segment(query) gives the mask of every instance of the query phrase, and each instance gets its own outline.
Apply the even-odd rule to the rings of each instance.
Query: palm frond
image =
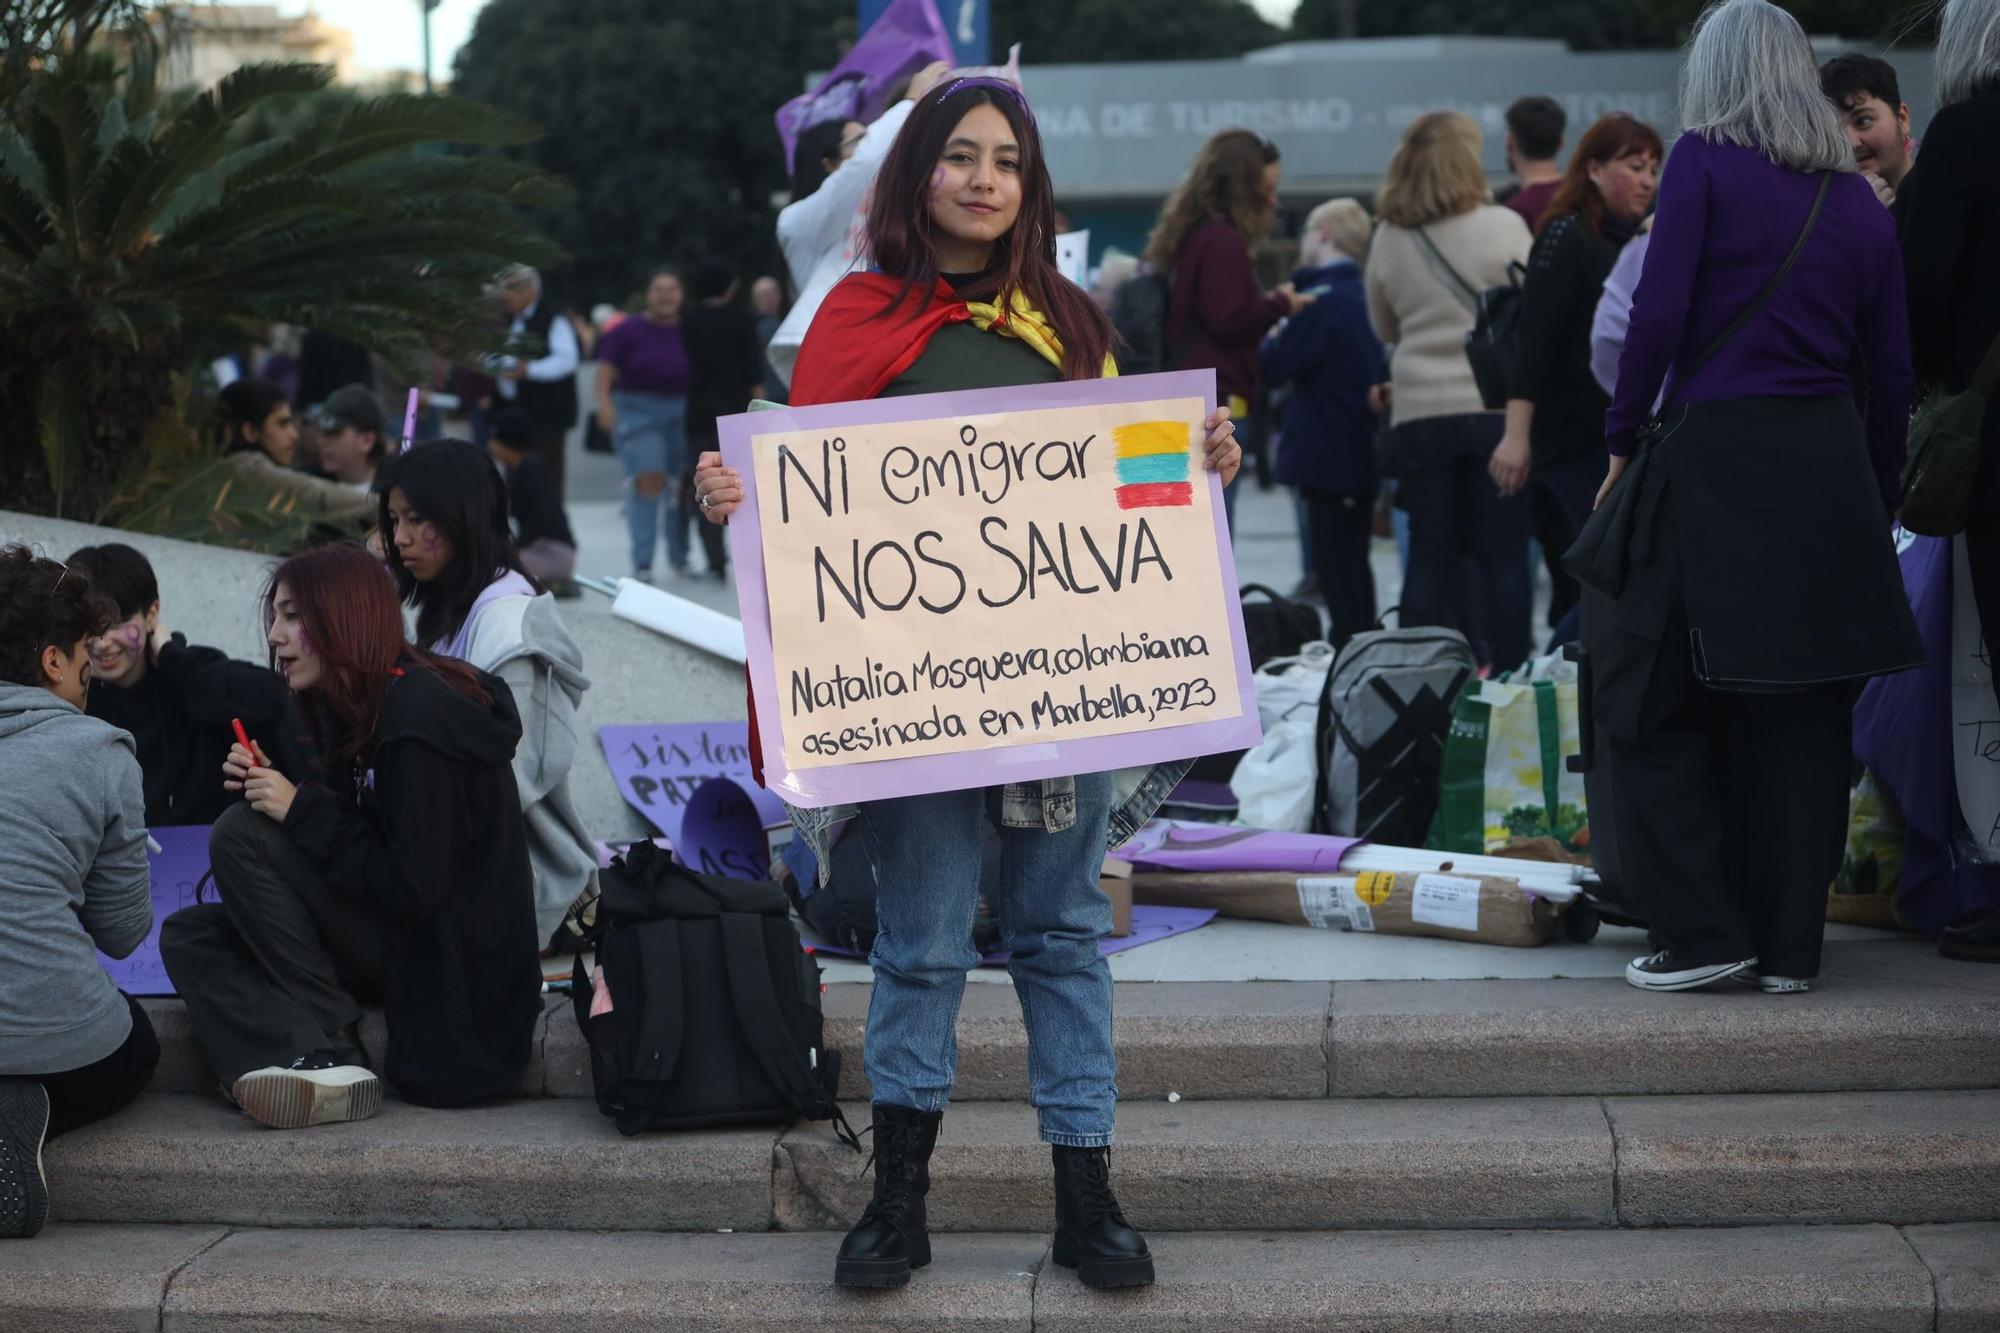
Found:
[[[215,164],[231,147],[227,133],[233,123],[265,98],[316,91],[330,82],[332,72],[328,67],[289,63],[259,63],[243,66],[166,120],[152,140],[152,160],[127,183],[124,196],[119,200],[105,239],[112,251],[122,253],[157,214],[162,202],[189,178]]]

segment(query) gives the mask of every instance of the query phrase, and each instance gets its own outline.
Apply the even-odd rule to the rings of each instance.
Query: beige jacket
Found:
[[[246,481],[293,500],[307,512],[335,521],[371,519],[377,512],[377,499],[371,494],[339,481],[319,477],[278,464],[260,449],[245,449],[227,455],[220,461]]]
[[[1475,322],[1471,295],[1439,268],[1413,230],[1383,223],[1372,242],[1365,279],[1370,318],[1378,338],[1395,347],[1391,359],[1392,425],[1433,417],[1485,411],[1463,348]],[[1526,261],[1533,241],[1527,225],[1510,208],[1486,204],[1463,214],[1426,225],[1424,232],[1466,284],[1479,290],[1507,282],[1509,264]]]

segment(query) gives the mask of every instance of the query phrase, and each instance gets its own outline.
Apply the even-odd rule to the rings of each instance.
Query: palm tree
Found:
[[[65,52],[26,71],[0,134],[0,494],[11,504],[83,519],[115,518],[186,468],[199,446],[180,420],[196,355],[279,322],[337,332],[413,369],[439,350],[460,355],[497,348],[498,337],[482,289],[507,263],[548,263],[559,255],[517,212],[560,200],[564,187],[533,168],[491,155],[443,155],[430,145],[519,145],[539,135],[532,122],[461,99],[399,95],[355,99],[320,116],[266,118],[283,127],[260,141],[244,143],[245,118],[329,86],[331,70],[302,64],[247,65],[196,98],[163,98],[144,46],[133,46],[127,71],[88,45],[87,36]]]

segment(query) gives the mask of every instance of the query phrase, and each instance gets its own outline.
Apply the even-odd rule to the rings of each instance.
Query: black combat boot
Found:
[[[1076,1269],[1083,1284],[1098,1289],[1144,1286],[1154,1282],[1154,1264],[1144,1238],[1125,1220],[1108,1179],[1108,1149],[1052,1146],[1058,1216],[1051,1255],[1057,1265]]]
[[[928,1162],[938,1137],[942,1113],[879,1104],[872,1107],[874,1190],[871,1202],[840,1247],[836,1265],[836,1285],[853,1288],[888,1288],[908,1285],[912,1270],[928,1265],[931,1258],[924,1199],[929,1186]]]

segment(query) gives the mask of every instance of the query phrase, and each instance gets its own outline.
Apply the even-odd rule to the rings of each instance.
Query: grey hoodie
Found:
[[[63,1073],[93,1063],[115,1052],[132,1030],[129,1010],[95,956],[98,949],[117,958],[127,956],[148,936],[153,919],[141,773],[132,736],[84,713],[44,688],[0,682],[0,1075]]]
[[[508,682],[520,715],[523,732],[512,763],[527,828],[528,849],[534,870],[538,927],[545,946],[573,901],[594,881],[598,856],[569,795],[568,776],[579,750],[575,710],[590,681],[582,672],[582,652],[566,629],[552,594],[535,596],[503,596],[477,609],[470,624],[465,661]]]

